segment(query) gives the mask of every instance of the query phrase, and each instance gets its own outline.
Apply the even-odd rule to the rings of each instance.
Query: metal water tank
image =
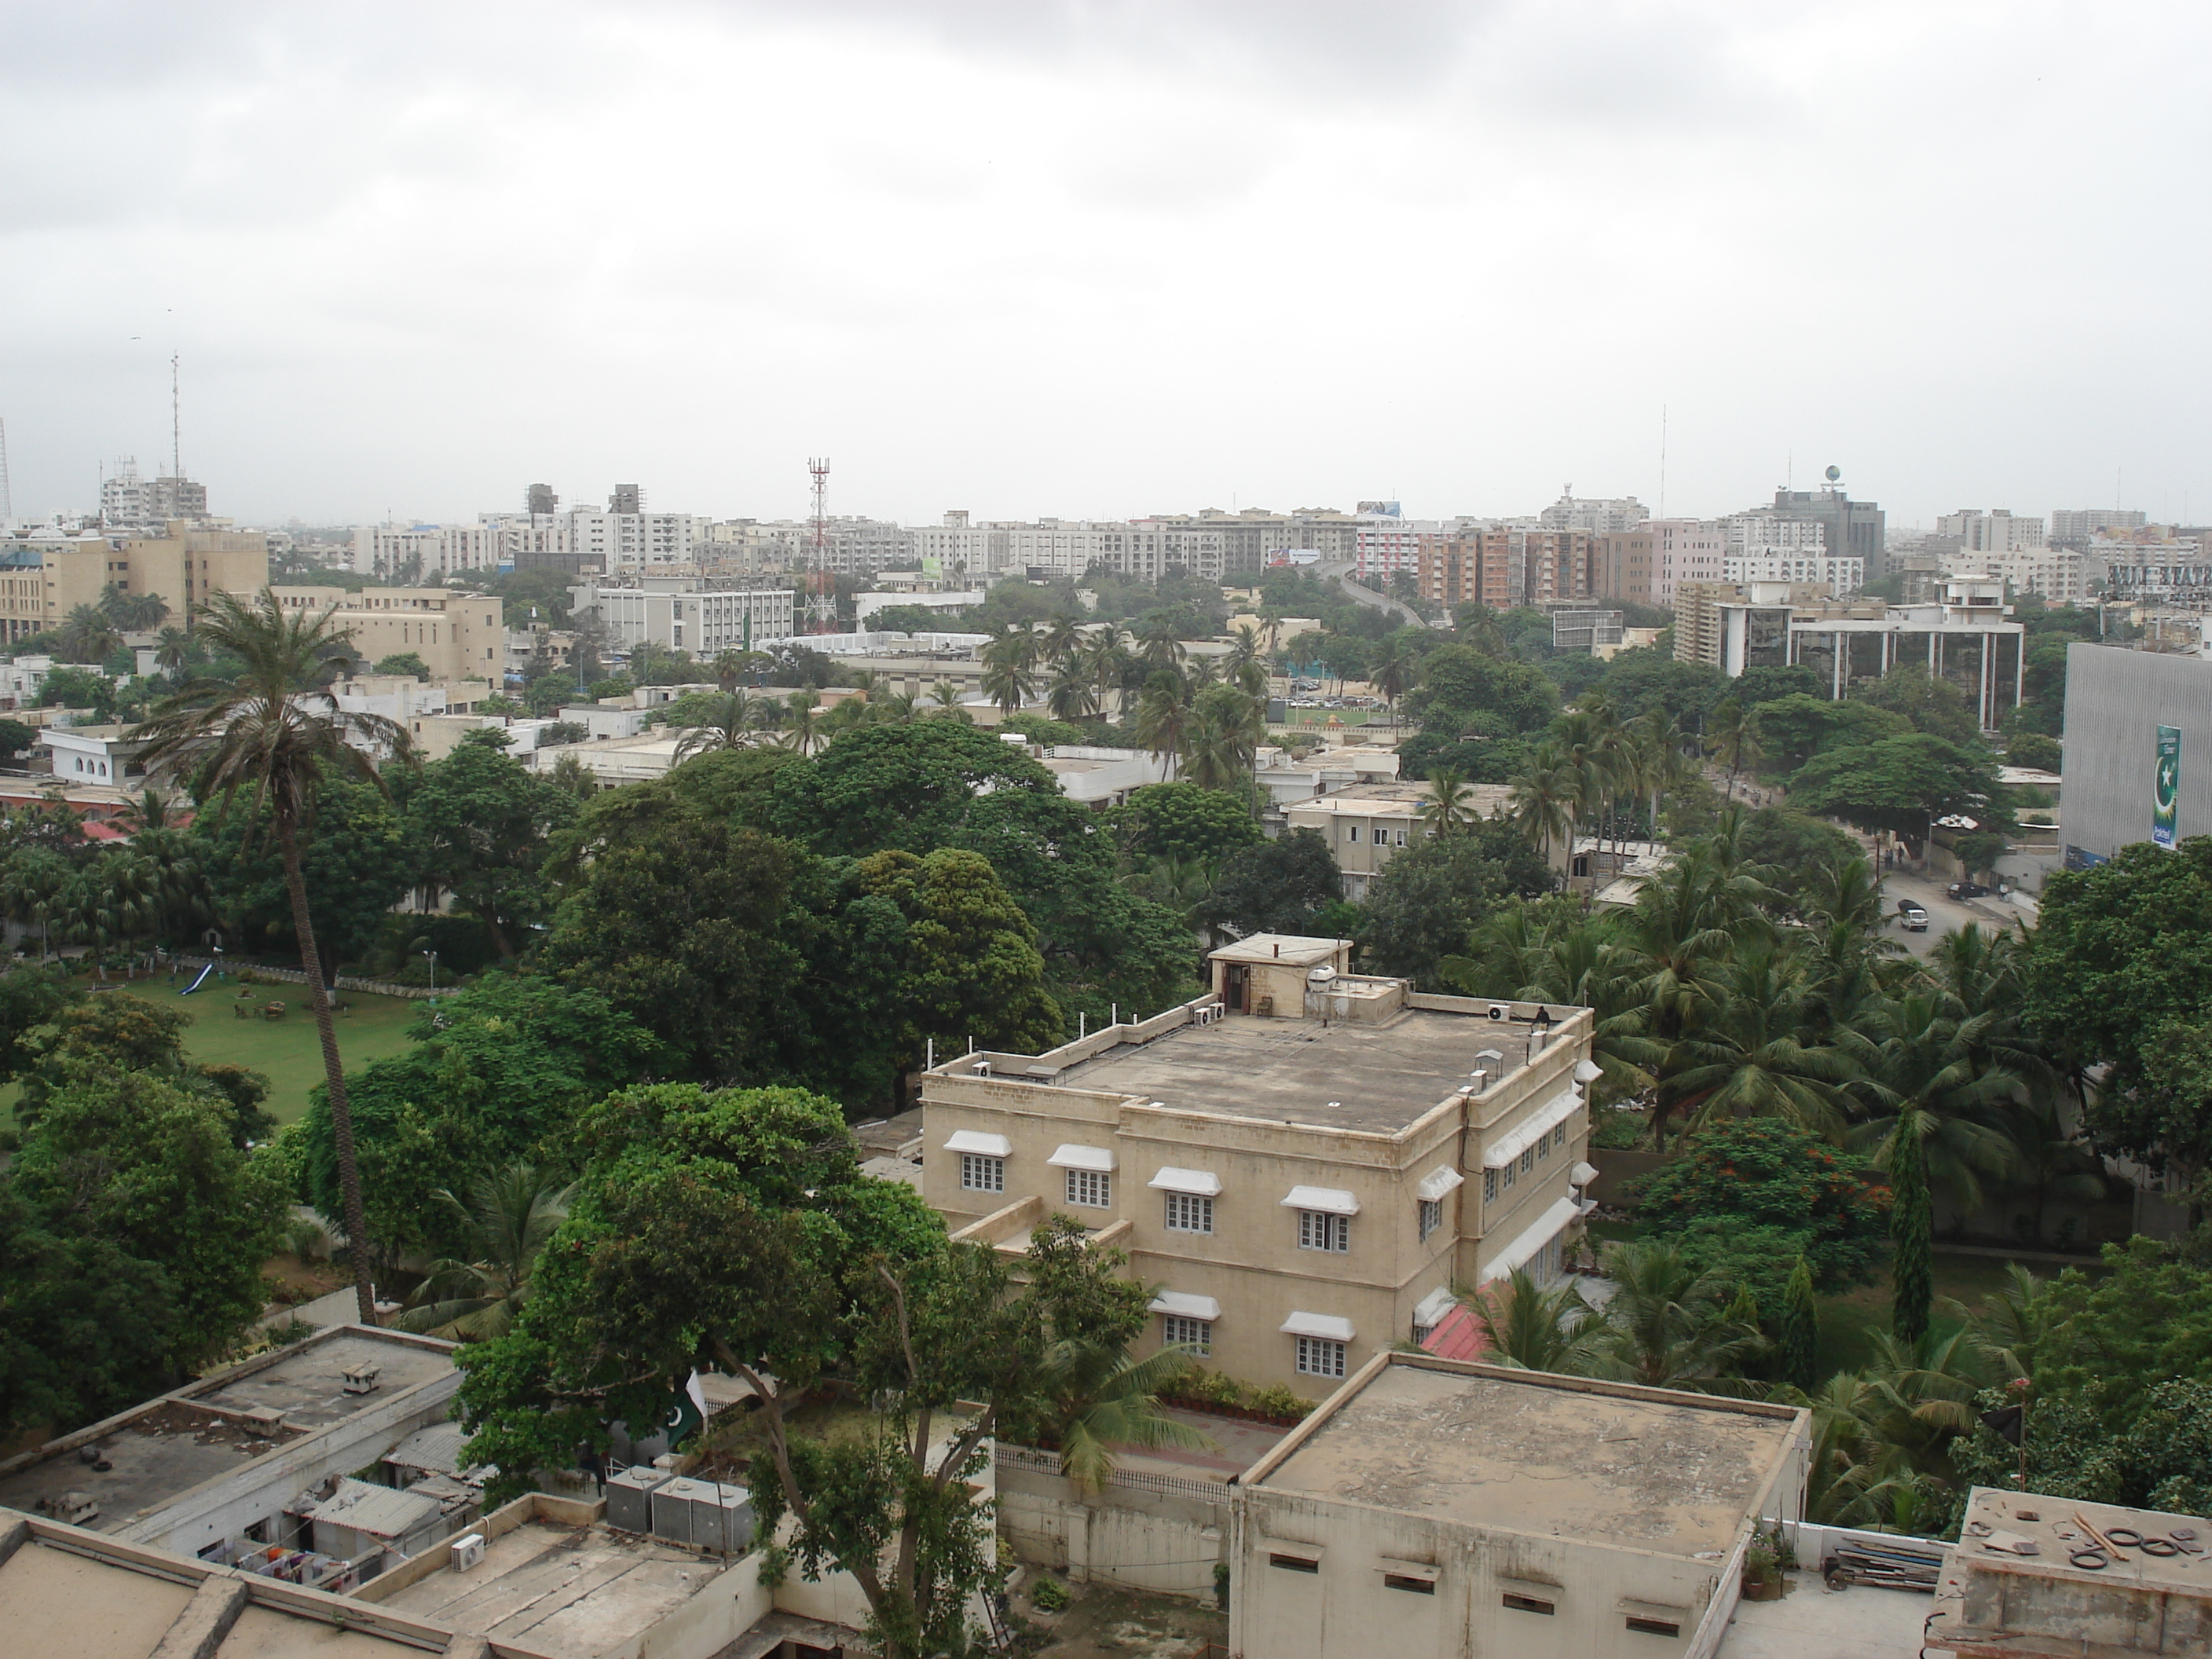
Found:
[[[641,1534],[652,1532],[651,1494],[672,1478],[666,1472],[647,1466],[635,1466],[613,1475],[604,1483],[607,1522],[618,1528]]]

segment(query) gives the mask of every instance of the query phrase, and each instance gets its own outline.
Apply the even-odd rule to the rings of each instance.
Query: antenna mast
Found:
[[[834,620],[834,586],[830,574],[827,540],[826,494],[830,465],[826,458],[809,459],[808,466],[811,480],[812,510],[809,574],[807,577],[806,631],[811,635],[831,632]]]
[[[8,463],[4,419],[0,419],[0,532],[11,527],[13,523],[12,495]]]
[[[180,481],[183,477],[180,462],[180,406],[179,386],[179,355],[173,351],[172,364],[173,439],[172,477]],[[181,512],[181,492],[179,489],[179,501]]]

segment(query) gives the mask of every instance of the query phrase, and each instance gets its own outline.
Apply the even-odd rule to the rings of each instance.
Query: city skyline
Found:
[[[2186,89],[2212,23],[2177,6],[2078,17],[1940,6],[1561,13],[1528,6],[1401,5],[1378,20],[1349,7],[762,4],[444,14],[428,9],[0,9],[0,43],[18,70],[0,113],[0,183],[14,204],[0,270],[0,396],[19,517],[89,506],[100,464],[168,454],[168,357],[183,357],[185,464],[222,514],[258,522],[449,521],[506,507],[527,480],[641,479],[672,509],[803,517],[807,454],[833,457],[832,511],[927,524],[951,506],[1014,520],[1403,500],[1413,516],[1535,511],[1564,482],[1661,506],[1677,517],[1739,511],[1834,464],[1902,530],[1971,504],[2033,513],[2119,501],[2166,522],[2212,507],[2194,384],[2208,355],[2192,282],[2207,232],[2168,208],[2209,118]]]

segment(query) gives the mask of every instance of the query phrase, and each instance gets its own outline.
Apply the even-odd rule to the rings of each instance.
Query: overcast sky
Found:
[[[2212,6],[2179,3],[1365,0],[765,0],[744,5],[0,3],[0,401],[20,517],[91,506],[102,460],[167,461],[169,354],[183,356],[185,468],[241,520],[474,518],[542,479],[576,502],[635,480],[656,508],[769,518],[804,514],[809,455],[831,459],[831,510],[932,522],[949,506],[1007,519],[1402,500],[1409,515],[1531,512],[1560,490],[1661,499],[1676,514],[1735,511],[1834,463],[1900,527],[1960,506],[2137,506],[2160,518],[2212,516],[2207,431]]]

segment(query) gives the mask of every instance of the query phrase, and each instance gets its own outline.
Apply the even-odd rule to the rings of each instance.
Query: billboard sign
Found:
[[[2179,783],[2181,757],[2181,730],[2176,726],[2160,726],[2157,729],[2156,763],[2154,771],[2152,841],[2160,847],[2172,848],[2177,842]]]

